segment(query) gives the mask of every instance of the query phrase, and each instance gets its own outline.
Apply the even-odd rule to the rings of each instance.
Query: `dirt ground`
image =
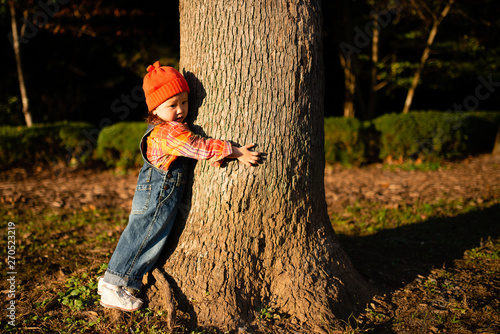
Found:
[[[333,168],[327,168],[325,177],[326,199],[330,212],[338,212],[347,206],[355,203],[372,202],[385,203],[388,208],[396,208],[404,204],[411,204],[419,202],[426,203],[432,203],[445,198],[450,201],[456,199],[473,199],[493,196],[500,188],[500,157],[494,157],[490,155],[484,155],[459,162],[443,164],[439,170],[433,171],[408,171],[400,170],[396,167],[389,169],[380,164],[376,164],[361,168],[348,169],[339,167]]]
[[[325,172],[325,188],[327,204],[330,212],[338,212],[355,203],[372,202],[385,203],[388,208],[396,208],[404,203],[410,204],[418,202],[431,203],[443,198],[451,199],[472,199],[491,196],[500,188],[500,157],[486,155],[458,162],[445,164],[439,170],[430,172],[418,171],[393,170],[385,168],[381,163],[359,168],[328,167]],[[39,168],[31,173],[21,168],[0,172],[0,203],[21,203],[32,209],[41,211],[48,208],[79,209],[83,206],[92,206],[99,208],[121,207],[128,210],[131,204],[138,172],[120,173],[111,170],[97,171],[93,169],[86,170],[78,169],[69,169],[63,166],[55,166],[51,169]]]
[[[492,225],[492,215],[500,218],[498,204],[494,204],[492,209],[485,210],[484,217],[477,213],[460,217],[454,220],[456,231],[450,233],[448,225],[441,227],[445,222],[438,219],[432,221],[434,237],[420,240],[422,234],[429,235],[429,229],[423,225],[412,230],[404,229],[390,229],[376,237],[371,236],[357,237],[340,235],[340,240],[355,266],[366,279],[379,288],[380,292],[365,314],[358,315],[356,332],[399,333],[435,333],[439,332],[468,333],[493,333],[500,328],[500,260],[498,256],[498,227]],[[331,215],[344,215],[346,207],[376,205],[390,210],[424,203],[430,204],[442,201],[480,204],[490,201],[498,201],[500,185],[500,157],[485,155],[458,162],[445,163],[436,171],[411,171],[379,164],[357,168],[327,167],[325,171],[325,187],[328,210]],[[53,166],[30,171],[15,169],[0,172],[0,205],[42,213],[48,210],[66,212],[85,210],[121,208],[128,211],[131,204],[138,172],[121,173],[114,171]],[[438,245],[440,240],[457,238],[478,229],[482,242]],[[481,258],[470,260],[477,252],[496,255],[487,259]],[[455,318],[461,313],[471,312],[471,317]],[[481,225],[481,221],[487,221],[489,225]],[[401,251],[406,254],[394,254]],[[470,251],[475,247],[480,250]]]

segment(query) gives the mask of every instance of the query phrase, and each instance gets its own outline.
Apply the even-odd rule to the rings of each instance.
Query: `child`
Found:
[[[239,148],[226,141],[202,138],[190,131],[184,121],[188,112],[188,99],[189,87],[184,77],[172,67],[162,66],[158,61],[148,67],[143,86],[149,111],[147,119],[149,126],[141,141],[140,146],[144,164],[140,171],[128,224],[121,236],[108,265],[106,273],[98,282],[98,292],[101,296],[101,306],[128,311],[133,311],[142,307],[143,302],[131,294],[126,288],[140,290],[142,283],[142,278],[154,265],[160,254],[172,227],[182,195],[185,182],[184,177],[186,172],[183,165],[183,157],[201,160],[213,158],[216,165],[220,165],[225,158],[235,158],[246,165],[251,166],[256,164],[260,161],[259,152],[249,151],[255,144],[249,144]]]

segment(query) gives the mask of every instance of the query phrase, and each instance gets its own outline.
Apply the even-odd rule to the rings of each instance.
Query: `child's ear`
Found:
[[[157,114],[157,108],[154,109],[154,111],[153,109],[151,113],[156,116]]]

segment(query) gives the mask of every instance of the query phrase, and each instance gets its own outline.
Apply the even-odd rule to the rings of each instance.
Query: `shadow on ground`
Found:
[[[380,293],[390,293],[400,288],[412,281],[420,275],[427,276],[433,268],[453,267],[454,260],[462,258],[466,250],[479,246],[484,239],[500,237],[500,205],[497,204],[486,209],[471,212],[453,217],[433,218],[421,223],[381,231],[370,236],[354,237],[340,234],[339,237],[343,248],[348,254],[355,267],[364,277],[381,289]]]

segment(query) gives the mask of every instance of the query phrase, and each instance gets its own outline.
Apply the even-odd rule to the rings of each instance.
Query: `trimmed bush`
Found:
[[[411,112],[407,114],[386,114],[370,122],[361,123],[358,119],[338,117],[325,118],[325,161],[330,164],[357,165],[391,157],[415,158],[419,157],[429,160],[447,159],[464,157],[471,154],[488,153],[492,151],[496,134],[500,125],[500,112],[476,112],[459,113],[426,111],[428,112]],[[89,123],[77,122],[60,122],[49,124],[38,124],[28,128],[24,126],[0,126],[0,168],[4,169],[14,166],[31,166],[42,163],[47,164],[63,162],[67,164],[81,164],[93,158],[103,160],[108,167],[129,168],[142,165],[142,159],[139,148],[139,142],[147,127],[145,122],[121,122],[102,129],[96,143],[95,138],[99,129]]]
[[[325,133],[325,159],[328,164],[340,163],[347,166],[354,165],[359,165],[366,161],[365,144],[364,138],[367,138],[365,129],[363,125],[360,121],[354,118],[334,117],[324,119]]]
[[[500,118],[500,114],[496,112],[475,112],[459,113],[423,111],[421,112],[411,112],[407,114],[386,114],[373,121],[375,128],[380,134],[380,158],[385,159],[391,156],[395,158],[399,157],[416,159],[418,157],[429,159],[443,158],[448,159],[458,158],[473,154],[483,153],[491,151]]]
[[[143,161],[140,152],[140,140],[144,134],[147,128],[147,124],[144,122],[121,122],[107,127],[103,128],[99,134],[98,140],[98,144],[96,152],[97,157],[105,162],[108,167],[116,167],[125,169],[142,165]]]
[[[92,148],[92,143],[85,135],[86,131],[89,131],[95,127],[89,123],[77,122],[60,122],[48,124],[36,124],[31,127],[21,126],[0,126],[0,141],[2,144],[0,148],[0,168],[6,168],[18,165],[31,166],[42,163],[47,164],[59,163],[61,162],[68,163],[73,162],[82,163],[91,156]]]

